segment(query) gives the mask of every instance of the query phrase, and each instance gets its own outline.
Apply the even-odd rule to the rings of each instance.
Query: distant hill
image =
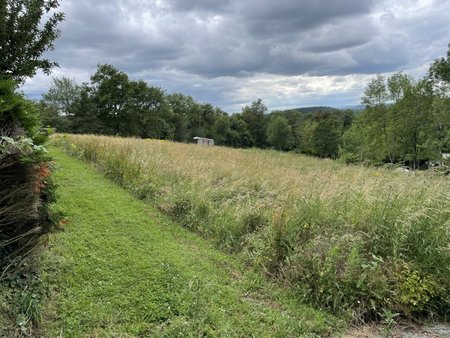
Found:
[[[359,114],[365,109],[365,105],[348,105],[350,106],[346,106],[339,108],[338,108],[327,106],[318,106],[302,107],[283,110],[280,112],[287,114],[297,113],[301,113],[303,115],[320,112],[336,112],[342,110],[352,110],[356,116],[357,115]]]
[[[294,112],[296,111],[304,114],[320,112],[332,112],[339,111],[339,109],[327,106],[312,106],[310,107],[304,107],[289,109],[282,111],[285,112]]]
[[[347,105],[349,106],[344,106],[340,108],[344,110],[347,109],[349,109],[354,111],[355,112],[362,111],[366,108],[365,107],[364,105]]]

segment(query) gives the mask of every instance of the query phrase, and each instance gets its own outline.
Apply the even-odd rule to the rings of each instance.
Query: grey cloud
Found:
[[[188,12],[192,11],[211,12],[215,13],[229,10],[232,2],[231,0],[223,0],[219,1],[215,0],[192,0],[188,1],[184,0],[167,0],[166,3],[172,10],[177,11]]]
[[[238,12],[242,14],[242,20],[247,23],[248,28],[251,34],[261,37],[272,36],[278,36],[281,34],[287,34],[298,33],[321,25],[329,22],[335,19],[368,13],[370,11],[372,0],[357,0],[335,1],[322,0],[310,1],[303,1],[281,0],[277,1],[263,0],[248,0],[250,1],[240,2],[238,6]]]
[[[142,67],[149,69],[171,68],[211,77],[230,75],[243,76],[260,71],[300,74],[317,65],[324,58],[319,56],[313,63],[308,59],[303,61],[299,58],[305,51],[320,52],[336,50],[366,43],[372,34],[340,34],[340,40],[333,37],[333,32],[346,30],[346,22],[337,18],[353,16],[359,13],[367,13],[370,9],[371,1],[346,0],[346,4],[321,1],[292,1],[284,0],[276,3],[272,1],[188,1],[174,0],[163,2],[122,0],[93,2],[88,0],[76,1],[67,1],[63,9],[67,13],[67,20],[62,27],[63,36],[57,45],[55,56],[70,63],[82,63],[89,67],[101,62],[110,62],[135,72]],[[296,55],[274,56],[272,51],[282,45],[294,46],[300,41],[305,47]],[[312,28],[328,22],[327,27],[317,30]],[[295,48],[289,47],[290,53]]]
[[[93,72],[99,63],[110,63],[134,77],[147,79],[171,91],[179,91],[198,96],[200,100],[215,102],[235,102],[240,101],[229,93],[236,93],[241,83],[256,76],[273,75],[288,77],[299,75],[333,76],[351,74],[373,74],[418,68],[445,52],[450,30],[450,3],[445,1],[423,2],[401,0],[392,5],[390,1],[360,0],[331,1],[327,0],[189,0],[64,0],[61,9],[66,15],[66,21],[61,25],[62,36],[56,43],[56,49],[47,56],[60,63],[63,72],[71,73],[82,68],[86,73]],[[35,80],[32,88],[38,88]]]

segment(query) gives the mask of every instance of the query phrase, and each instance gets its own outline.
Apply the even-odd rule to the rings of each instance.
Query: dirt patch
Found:
[[[400,323],[395,326],[390,334],[386,332],[385,328],[382,326],[371,325],[354,328],[343,335],[343,338],[383,338],[387,337],[398,338],[450,338],[450,323],[430,324],[422,326],[409,323]]]

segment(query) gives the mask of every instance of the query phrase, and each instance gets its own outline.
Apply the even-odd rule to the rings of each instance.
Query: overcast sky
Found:
[[[51,75],[71,77],[80,83],[88,81],[98,64],[108,63],[129,74],[132,79],[142,79],[153,85],[164,88],[168,93],[177,92],[193,96],[197,100],[218,106],[229,112],[239,112],[243,106],[260,97],[270,110],[315,105],[343,106],[358,104],[365,85],[377,73],[388,73],[403,70],[415,76],[423,76],[432,60],[445,54],[450,38],[450,0],[387,0],[119,0],[62,0],[60,8],[66,15],[66,21],[60,26],[62,33],[49,57],[61,65]],[[48,89],[52,78],[40,74],[26,83],[22,90],[30,97],[38,97]]]

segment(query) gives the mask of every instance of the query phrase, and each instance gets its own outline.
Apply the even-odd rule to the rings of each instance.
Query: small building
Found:
[[[200,145],[209,146],[214,146],[214,140],[212,139],[200,137],[195,137],[192,139],[196,140],[196,144]]]

